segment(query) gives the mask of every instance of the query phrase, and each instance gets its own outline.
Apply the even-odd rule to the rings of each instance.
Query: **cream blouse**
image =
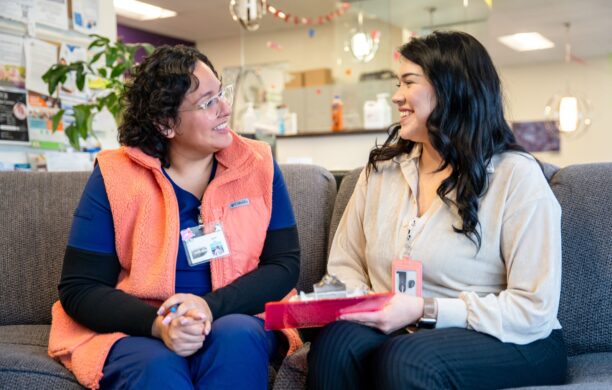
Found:
[[[424,215],[417,217],[418,160],[422,149],[416,146],[411,153],[378,164],[378,172],[372,170],[368,178],[362,172],[335,235],[328,264],[328,272],[336,275],[352,288],[365,283],[375,292],[391,291],[391,263],[405,255],[423,263],[423,297],[436,297],[438,305],[438,327],[465,327],[489,334],[505,342],[525,344],[548,336],[552,330],[561,327],[557,319],[561,280],[561,208],[536,161],[530,155],[509,151],[494,157],[487,169],[489,180],[488,190],[481,200],[478,213],[482,243],[480,250],[465,235],[453,232],[452,226],[462,226],[456,207],[448,207],[438,196]],[[448,195],[454,198],[454,191]]]

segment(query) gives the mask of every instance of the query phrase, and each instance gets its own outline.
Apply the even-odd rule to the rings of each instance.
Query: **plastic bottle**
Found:
[[[364,102],[364,109],[363,107],[364,113],[364,129],[379,129],[380,117],[379,108],[377,102],[372,100],[367,100],[369,101]]]
[[[286,132],[286,127],[287,125],[286,121],[288,114],[288,109],[286,105],[282,104],[277,107],[278,123],[278,134],[283,136]]]
[[[389,95],[386,93],[378,93],[377,96],[377,103],[379,112],[380,124],[380,128],[387,128],[391,125],[392,121],[391,112],[391,108],[387,100]]]
[[[247,107],[245,111],[242,116],[242,132],[244,133],[251,134],[255,133],[255,125],[257,118],[256,112],[255,111],[253,102],[247,102]]]
[[[332,123],[331,130],[335,132],[342,131],[344,126],[343,125],[343,103],[339,95],[335,95],[332,101]]]

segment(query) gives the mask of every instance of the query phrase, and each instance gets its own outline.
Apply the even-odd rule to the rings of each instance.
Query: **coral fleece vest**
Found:
[[[111,208],[115,233],[115,245],[121,268],[116,287],[156,306],[175,293],[175,277],[179,238],[179,210],[173,187],[162,171],[160,161],[135,148],[123,147],[117,150],[101,152],[98,159]],[[211,262],[211,273],[213,290],[224,286],[257,267],[271,216],[272,198],[273,165],[269,146],[263,143],[242,138],[232,133],[233,141],[229,147],[217,153],[218,168],[215,178],[208,186],[202,200],[202,218],[204,222],[221,221],[230,251],[230,256]],[[49,342],[49,356],[59,360],[74,373],[80,383],[91,388],[98,388],[104,363],[112,345],[127,334],[121,333],[98,334],[79,324],[67,315],[58,300],[53,306],[51,331]],[[289,354],[302,344],[296,331],[285,332],[289,340]],[[249,207],[229,208],[230,203],[249,198]]]

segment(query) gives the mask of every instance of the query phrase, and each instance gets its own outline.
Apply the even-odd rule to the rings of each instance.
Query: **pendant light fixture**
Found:
[[[354,58],[361,62],[366,63],[372,60],[375,56],[378,50],[380,41],[380,31],[376,30],[369,33],[365,32],[363,26],[363,12],[361,9],[358,15],[358,21],[357,28],[352,30],[351,31],[348,43],[348,47]]]
[[[259,22],[266,12],[267,4],[267,0],[231,0],[229,4],[229,10],[233,20],[239,23],[244,28],[249,31],[256,31],[259,27]]]
[[[590,105],[588,100],[581,97],[577,94],[570,90],[568,81],[565,91],[561,93],[557,93],[550,98],[545,108],[545,114],[548,120],[554,121],[562,134],[571,135],[577,135],[587,130],[591,123],[591,119],[589,115],[590,109]],[[569,68],[572,59],[570,39],[570,22],[564,24],[566,31],[565,58],[566,68]]]

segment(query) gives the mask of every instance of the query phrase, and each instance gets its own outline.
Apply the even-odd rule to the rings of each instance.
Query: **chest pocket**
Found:
[[[262,250],[270,220],[270,216],[263,199],[263,195],[235,200],[225,206],[223,212],[223,227],[230,250],[231,256],[235,263],[244,266],[252,265],[253,260],[257,264]]]

